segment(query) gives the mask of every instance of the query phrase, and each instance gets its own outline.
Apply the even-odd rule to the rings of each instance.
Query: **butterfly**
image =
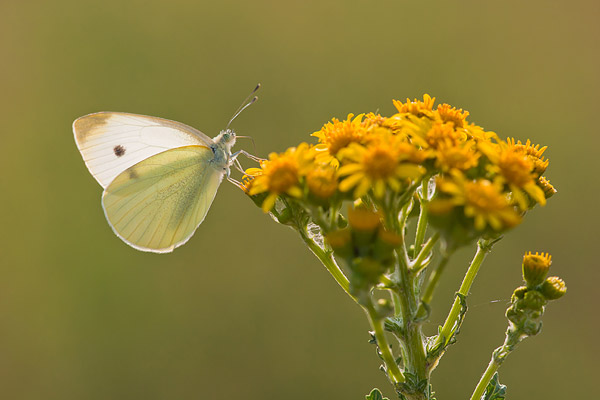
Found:
[[[234,183],[240,184],[230,177],[230,167],[235,163],[241,171],[237,156],[243,154],[251,158],[257,158],[242,150],[232,154],[231,150],[237,140],[235,132],[227,128],[212,139],[198,130],[182,123],[150,116],[117,112],[99,112],[80,117],[73,122],[73,130],[77,146],[89,171],[103,188],[102,205],[107,220],[116,235],[129,245],[141,251],[167,253],[186,243],[203,221],[214,199],[218,188],[224,177]],[[227,126],[244,109],[255,101],[256,97],[237,111]]]

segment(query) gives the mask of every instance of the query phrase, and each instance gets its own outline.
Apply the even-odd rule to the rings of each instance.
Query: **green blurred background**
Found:
[[[471,293],[470,309],[457,345],[451,348],[433,376],[434,387],[440,400],[467,399],[496,346],[504,340],[506,300],[520,281],[520,260],[525,250],[550,251],[554,258],[553,273],[564,277],[570,289],[566,297],[547,308],[542,335],[524,342],[499,371],[511,400],[595,398],[589,393],[597,378],[598,330],[598,225],[597,130],[599,78],[600,3],[593,1],[418,2],[414,1],[219,1],[30,1],[2,0],[0,7],[1,218],[0,243],[0,397],[7,399],[362,399],[374,385],[395,399],[368,339],[366,319],[289,229],[275,224],[233,185],[223,184],[207,218],[190,242],[170,255],[144,254],[127,246],[112,234],[100,207],[101,189],[86,169],[73,140],[70,123],[79,116],[101,110],[140,113],[183,121],[214,137],[256,83],[261,82],[260,100],[232,124],[239,134],[254,136],[256,149],[247,141],[237,146],[263,156],[303,141],[330,118],[371,111],[393,113],[392,98],[420,97],[425,93],[471,112],[470,120],[505,137],[513,136],[549,146],[550,167],[546,174],[559,191],[545,208],[538,208],[500,243],[484,265]],[[459,253],[436,297],[428,333],[443,319],[473,251]]]

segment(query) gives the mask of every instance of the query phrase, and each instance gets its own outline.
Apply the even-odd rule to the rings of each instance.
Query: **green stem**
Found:
[[[451,254],[447,253],[449,254],[444,254],[442,258],[437,266],[432,272],[430,276],[421,299],[423,303],[430,305],[435,291],[438,285],[440,278],[443,273],[448,262],[450,258]]]
[[[411,266],[411,272],[416,274],[422,270],[426,265],[422,262],[426,259],[434,245],[436,244],[440,237],[439,232],[436,232],[425,244],[413,262]]]
[[[500,365],[493,356],[480,380],[473,393],[470,400],[480,400],[484,393],[490,381],[499,368]]]
[[[421,188],[420,212],[418,221],[417,225],[416,236],[414,245],[414,249],[415,253],[420,251],[420,249],[424,241],[425,235],[427,229],[428,221],[428,213],[423,200],[427,200],[428,185],[429,179],[424,179],[422,183]]]
[[[473,282],[483,261],[491,249],[491,243],[481,240],[478,243],[478,249],[470,265],[459,289],[458,294],[467,297]],[[442,340],[444,341],[443,345],[446,346],[455,332],[459,327],[457,324],[461,309],[461,300],[457,294],[452,307],[451,310],[446,319],[439,336],[438,341]]]
[[[350,293],[350,284],[348,279],[335,261],[332,252],[328,252],[323,249],[314,242],[302,228],[298,230],[303,241],[317,257],[345,292],[358,304],[358,301],[356,297]]]
[[[394,384],[405,382],[405,378],[403,374],[400,370],[392,353],[385,334],[384,325],[384,319],[380,317],[369,298],[369,300],[365,306],[365,309],[376,339],[382,358],[386,366],[387,374]]]
[[[408,265],[400,251],[396,251],[396,255],[398,260],[397,267],[396,283],[398,290],[398,296],[402,312],[402,316],[404,336],[401,341],[403,352],[404,369],[414,375],[419,381],[428,379],[425,347],[423,341],[422,328],[421,324],[415,321],[418,306],[415,295],[414,288],[414,282],[415,276],[409,273]]]

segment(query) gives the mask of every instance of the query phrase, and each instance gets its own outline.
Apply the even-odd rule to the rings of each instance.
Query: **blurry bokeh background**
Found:
[[[254,136],[256,148],[244,140],[239,146],[262,156],[306,140],[330,118],[371,111],[393,113],[392,98],[421,97],[425,93],[471,112],[470,120],[498,133],[549,145],[550,166],[546,174],[559,191],[545,208],[537,208],[495,248],[480,272],[469,301],[471,307],[457,345],[450,349],[432,379],[439,400],[468,399],[492,352],[502,342],[506,323],[503,313],[512,290],[520,283],[520,261],[524,251],[549,251],[553,256],[553,272],[567,280],[569,294],[547,308],[542,335],[524,342],[499,371],[511,400],[586,398],[597,375],[598,323],[598,122],[600,3],[590,0],[555,1],[447,2],[324,0],[295,2],[226,0],[218,2],[183,0],[26,1],[4,0],[0,3],[0,210],[0,397],[4,399],[361,399],[376,385],[391,399],[396,397],[380,371],[373,346],[369,345],[366,319],[289,229],[275,224],[236,188],[224,182],[203,225],[188,244],[169,255],[147,254],[133,250],[115,237],[104,218],[100,204],[101,189],[85,168],[72,137],[71,122],[78,116],[101,110],[148,114],[183,121],[214,137],[257,82],[261,82],[260,100],[232,124],[239,134]],[[429,334],[444,317],[474,250],[459,253],[435,299]]]

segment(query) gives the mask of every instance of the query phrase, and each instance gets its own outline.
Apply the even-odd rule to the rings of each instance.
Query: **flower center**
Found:
[[[318,168],[310,171],[307,176],[307,184],[311,192],[317,196],[323,198],[328,198],[334,194],[337,189],[337,182],[335,178],[335,170],[331,168],[330,169]]]
[[[271,168],[269,180],[269,191],[276,193],[283,193],[298,182],[298,170],[296,165],[288,160],[277,160],[280,162],[276,162],[270,165]]]
[[[512,151],[506,151],[501,156],[498,162],[502,175],[506,178],[508,182],[520,187],[524,186],[532,180],[531,172],[532,170],[532,165],[530,159],[529,161],[525,155]]]
[[[364,169],[366,174],[375,179],[388,177],[393,175],[397,165],[396,157],[388,150],[383,148],[376,148],[365,153],[363,160]]]
[[[481,211],[486,212],[491,212],[504,209],[508,204],[506,199],[501,195],[498,192],[491,182],[486,180],[465,183],[465,194],[466,202]]]

